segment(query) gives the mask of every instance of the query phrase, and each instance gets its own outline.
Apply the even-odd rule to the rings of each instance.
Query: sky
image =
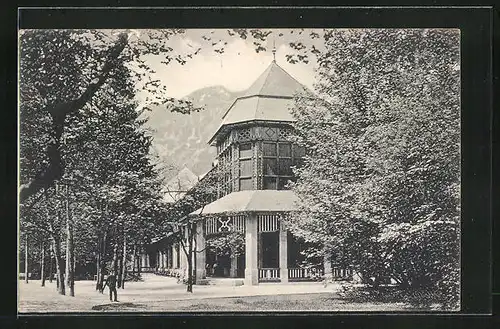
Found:
[[[148,59],[148,64],[152,66],[156,72],[155,78],[159,78],[167,88],[167,93],[169,97],[181,98],[196,90],[210,86],[220,85],[231,91],[241,91],[249,87],[273,60],[272,48],[274,43],[276,50],[276,61],[279,65],[300,82],[311,89],[314,81],[314,63],[305,64],[301,63],[291,64],[286,61],[285,55],[293,51],[287,43],[291,40],[297,40],[297,37],[290,39],[290,32],[297,34],[299,30],[276,30],[268,37],[266,47],[267,51],[256,53],[253,41],[248,39],[244,40],[237,36],[229,36],[226,30],[199,30],[188,30],[183,35],[169,39],[169,46],[173,48],[175,52],[183,53],[202,48],[200,52],[185,64],[181,65],[174,60],[167,65],[161,63],[162,57],[152,57]],[[227,43],[224,47],[224,53],[220,54],[213,51],[219,46],[211,46],[212,42]],[[207,35],[212,39],[207,43],[201,36]],[[307,43],[307,35],[302,41]],[[280,31],[284,35],[279,37]]]

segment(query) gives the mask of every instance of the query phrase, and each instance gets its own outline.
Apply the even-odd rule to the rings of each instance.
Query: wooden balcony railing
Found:
[[[309,268],[289,268],[288,271],[288,275],[289,281],[313,281],[320,280],[323,276],[323,269],[321,268],[315,268],[311,267]]]
[[[353,272],[352,268],[346,267],[348,268],[337,266],[333,266],[332,269],[332,276],[334,280],[344,280],[352,278]]]
[[[262,268],[258,270],[259,274],[259,281],[265,282],[268,281],[270,282],[275,281],[280,281],[280,269],[278,268]]]

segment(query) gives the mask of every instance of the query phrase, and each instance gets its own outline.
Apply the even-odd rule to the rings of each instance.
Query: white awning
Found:
[[[289,190],[249,190],[247,191],[233,192],[191,213],[190,215],[204,215],[230,213],[241,212],[268,212],[273,211],[277,212],[282,211],[292,211],[297,210],[297,205],[298,199],[295,193]]]

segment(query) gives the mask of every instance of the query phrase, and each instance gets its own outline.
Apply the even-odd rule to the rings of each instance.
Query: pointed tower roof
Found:
[[[291,122],[295,121],[288,109],[293,105],[293,98],[296,93],[304,92],[311,94],[311,92],[282,68],[273,60],[267,68],[247,90],[241,96],[236,99],[223,116],[223,121],[209,142],[212,143],[224,126],[240,123],[258,120],[258,121]]]
[[[273,60],[268,67],[246,91],[242,97],[259,96],[293,97],[294,93],[300,91],[307,89],[282,68]]]

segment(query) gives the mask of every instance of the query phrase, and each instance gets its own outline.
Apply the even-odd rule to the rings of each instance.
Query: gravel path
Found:
[[[143,282],[127,282],[124,290],[118,289],[118,302],[110,302],[107,288],[104,294],[95,292],[95,281],[76,281],[75,286],[75,297],[57,295],[55,283],[46,282],[46,287],[41,287],[40,281],[31,281],[27,284],[20,280],[18,288],[19,293],[18,304],[20,313],[59,312],[191,312],[220,311],[264,311],[287,310],[330,311],[361,310],[402,310],[405,305],[391,304],[372,305],[366,304],[346,304],[339,297],[337,292],[340,287],[336,284],[329,284],[326,288],[320,283],[261,284],[257,286],[193,286],[193,293],[186,293],[186,286],[179,284],[172,278],[150,275],[146,275]]]

